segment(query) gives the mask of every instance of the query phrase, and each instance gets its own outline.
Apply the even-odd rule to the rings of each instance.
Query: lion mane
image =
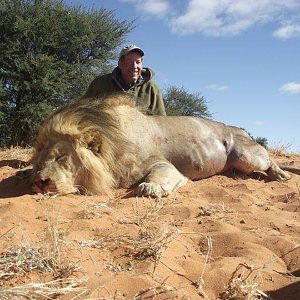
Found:
[[[211,120],[190,117],[178,116],[170,117],[145,115],[134,106],[138,99],[125,93],[118,93],[103,98],[83,99],[72,102],[54,112],[42,125],[37,136],[32,160],[33,166],[32,178],[34,191],[45,193],[57,193],[62,194],[78,192],[98,193],[109,193],[114,188],[136,186],[137,195],[156,197],[167,196],[179,187],[184,185],[188,179],[197,180],[218,174],[231,169],[237,169],[247,174],[256,171],[264,172],[273,180],[286,180],[291,177],[271,160],[265,148],[258,144],[242,129]]]
[[[47,180],[43,175],[43,170],[47,165],[45,160],[51,156],[53,161],[58,161],[66,150],[64,144],[62,143],[63,149],[59,148],[51,155],[50,153],[57,144],[62,142],[69,143],[78,157],[79,168],[81,173],[78,188],[93,193],[107,193],[113,188],[119,186],[129,186],[134,179],[129,177],[129,171],[135,179],[132,170],[136,169],[136,149],[126,137],[119,129],[119,124],[116,118],[112,114],[111,107],[123,106],[134,107],[135,105],[132,98],[122,94],[118,94],[111,98],[101,99],[83,99],[75,101],[59,109],[46,119],[40,128],[36,139],[32,161],[33,165],[33,175],[36,191],[43,191],[43,186],[39,186],[39,182],[43,182]],[[61,173],[57,166],[52,175],[51,181],[54,181],[59,192],[68,193],[68,188],[72,193],[74,190],[62,182]],[[72,164],[70,160],[66,162]]]

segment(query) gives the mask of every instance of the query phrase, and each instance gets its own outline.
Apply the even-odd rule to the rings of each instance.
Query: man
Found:
[[[146,110],[148,114],[157,115],[166,115],[163,99],[159,87],[152,79],[154,73],[151,69],[143,67],[143,61],[144,53],[142,49],[134,45],[129,45],[121,50],[119,57],[118,65],[111,73],[101,76],[96,77],[91,83],[86,92],[83,98],[90,98],[112,93],[113,92],[122,91],[130,93],[139,98],[137,105]]]

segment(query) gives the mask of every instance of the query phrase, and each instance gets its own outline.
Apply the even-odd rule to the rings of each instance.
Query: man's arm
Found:
[[[161,92],[157,84],[153,82],[152,82],[151,101],[152,110],[152,114],[166,116],[165,106]]]
[[[111,74],[107,74],[105,75],[99,76],[94,79],[90,84],[82,98],[90,98],[97,97],[111,93],[119,90],[117,86],[113,83],[113,79],[111,78]]]
[[[81,98],[83,99],[88,98],[92,98],[97,96],[101,93],[100,92],[99,88],[97,88],[97,81],[100,79],[96,78],[90,83],[90,84],[87,89],[85,93]]]

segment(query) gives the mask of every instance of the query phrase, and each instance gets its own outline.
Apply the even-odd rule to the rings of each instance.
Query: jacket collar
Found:
[[[133,87],[141,85],[146,82],[150,80],[153,76],[154,72],[151,69],[147,68],[143,68],[141,75],[136,82],[133,83],[128,85],[125,83],[121,74],[119,67],[117,67],[112,71],[111,76],[111,77],[121,90],[126,91]]]

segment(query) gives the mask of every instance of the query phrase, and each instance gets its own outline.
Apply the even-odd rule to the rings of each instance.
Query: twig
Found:
[[[4,233],[0,236],[0,239],[8,233],[16,227],[14,226],[9,229]]]

